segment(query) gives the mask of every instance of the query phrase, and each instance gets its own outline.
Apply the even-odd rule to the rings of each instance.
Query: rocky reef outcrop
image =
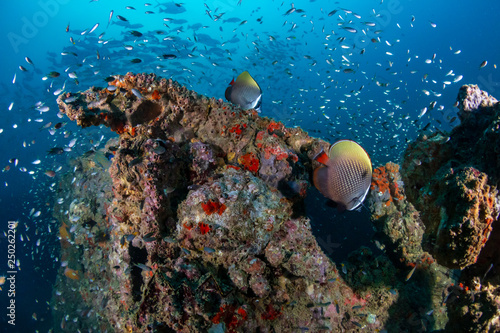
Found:
[[[135,332],[316,332],[407,331],[440,330],[452,332],[461,325],[474,332],[497,327],[499,278],[495,271],[499,237],[496,227],[499,211],[498,186],[498,155],[479,144],[498,141],[498,105],[495,100],[472,86],[463,86],[459,94],[461,125],[449,133],[423,133],[408,148],[401,166],[391,163],[375,168],[368,200],[379,250],[360,248],[339,265],[326,256],[316,241],[303,208],[313,169],[319,165],[312,158],[329,143],[311,137],[299,128],[287,128],[277,121],[259,116],[255,110],[242,110],[229,103],[196,94],[173,81],[147,74],[116,76],[107,88],[93,87],[83,92],[62,94],[58,99],[59,110],[82,127],[104,125],[118,134],[104,149],[89,152],[74,161],[76,171],[61,178],[59,190],[61,198],[53,209],[60,222],[61,266],[52,300],[57,330],[72,332],[80,330]],[[470,137],[476,146],[466,150]]]
[[[449,135],[438,132],[421,134],[416,142],[411,143],[406,151],[402,165],[403,176],[409,199],[421,213],[421,217],[426,227],[426,247],[435,256],[439,263],[450,268],[464,268],[477,262],[480,253],[487,241],[500,212],[500,203],[498,192],[500,164],[498,158],[498,147],[500,113],[497,101],[476,86],[462,86],[458,96],[459,116],[461,123]]]
[[[415,142],[410,143],[405,153],[401,167],[403,179],[408,199],[420,213],[420,217],[425,227],[422,244],[423,248],[431,253],[438,263],[449,268],[463,270],[458,285],[452,286],[446,299],[450,318],[447,328],[450,332],[457,330],[472,332],[490,332],[499,330],[499,278],[496,268],[500,263],[499,249],[500,229],[498,225],[500,210],[500,197],[498,193],[500,182],[500,105],[497,100],[481,90],[475,85],[464,85],[460,89],[457,99],[458,115],[461,123],[449,133],[438,132],[422,132]]]
[[[94,330],[212,332],[259,331],[264,332],[309,329],[313,331],[356,331],[364,327],[370,330],[382,329],[388,316],[388,309],[397,296],[381,283],[373,289],[354,289],[345,282],[334,263],[324,254],[312,234],[309,220],[304,217],[301,201],[306,194],[311,173],[317,162],[311,159],[329,143],[310,137],[299,128],[286,128],[279,122],[260,116],[253,110],[244,111],[228,103],[198,95],[172,81],[148,75],[130,73],[117,79],[107,88],[92,88],[80,93],[61,95],[58,100],[60,110],[82,127],[104,125],[119,134],[118,138],[109,141],[105,149],[94,153],[111,158],[108,180],[97,184],[75,198],[75,204],[83,206],[100,191],[106,194],[102,201],[96,200],[91,207],[100,213],[92,218],[105,234],[97,243],[91,230],[78,223],[87,219],[82,212],[65,238],[67,245],[62,251],[72,256],[74,275],[59,275],[54,296],[55,317],[64,332],[89,327]],[[62,180],[62,187],[68,197],[76,193],[68,178]],[[91,240],[84,244],[78,243],[82,232]],[[65,202],[57,205],[56,210],[64,212],[67,208]],[[78,177],[88,179],[92,172],[82,171]],[[73,299],[69,317],[66,305],[69,299]],[[68,216],[61,214],[60,221],[66,221]]]

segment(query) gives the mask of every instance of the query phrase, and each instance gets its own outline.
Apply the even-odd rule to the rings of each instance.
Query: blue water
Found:
[[[16,239],[16,253],[21,268],[16,281],[16,330],[20,332],[38,331],[46,332],[52,325],[48,302],[58,265],[53,259],[58,256],[57,224],[50,212],[57,189],[57,179],[44,176],[45,170],[71,171],[68,161],[88,150],[104,136],[103,142],[113,134],[104,128],[78,129],[71,121],[52,135],[42,125],[68,121],[58,117],[54,91],[65,86],[66,91],[84,90],[93,85],[105,86],[104,77],[130,72],[151,72],[174,79],[204,95],[222,98],[229,81],[247,69],[263,89],[262,115],[274,117],[289,126],[300,126],[311,134],[331,142],[341,138],[355,139],[368,151],[375,166],[390,160],[397,161],[409,140],[416,137],[418,129],[430,123],[432,129],[449,130],[459,122],[450,122],[456,114],[454,104],[460,84],[474,83],[495,96],[500,96],[500,76],[495,63],[500,67],[500,46],[497,42],[500,25],[497,16],[500,6],[497,1],[458,3],[454,1],[294,1],[295,12],[284,15],[293,6],[291,1],[269,1],[229,0],[184,2],[184,13],[159,13],[159,8],[176,8],[171,2],[165,7],[145,6],[144,2],[51,0],[37,2],[21,0],[2,3],[0,69],[0,169],[11,168],[0,174],[2,217],[0,226],[6,232],[9,219],[19,221]],[[54,146],[64,147],[75,137],[77,142],[70,152],[57,156],[46,156],[46,151]],[[2,233],[0,240],[0,258],[6,258],[7,242]],[[0,316],[0,327],[12,331],[2,310]],[[41,101],[51,109],[47,112],[35,111],[35,104]],[[6,284],[0,294],[2,309],[7,305]],[[419,118],[420,111],[434,101],[437,106]],[[59,78],[42,80],[50,71],[60,72]],[[161,54],[175,54],[178,58],[170,60],[156,59]],[[0,275],[7,271],[4,259],[0,260]],[[67,76],[71,71],[77,73],[79,84]],[[130,35],[131,30],[139,31],[144,35],[139,38]],[[124,16],[131,26],[126,26],[116,16]],[[98,22],[98,28],[90,34],[81,32],[91,29]],[[33,209],[42,213],[36,218],[29,212]],[[129,61],[135,58],[143,60],[138,65]],[[480,70],[480,64],[486,59],[489,63]],[[112,9],[114,14],[108,27],[108,18]],[[356,28],[355,34],[342,27]],[[18,159],[18,165],[11,164],[10,159]],[[73,52],[78,55],[64,55],[60,52]],[[29,57],[34,65],[27,63],[24,57]],[[136,10],[125,9],[126,5],[134,6]],[[133,50],[126,50],[123,45],[133,46]],[[41,164],[31,164],[39,158]],[[34,312],[38,320],[31,319]]]

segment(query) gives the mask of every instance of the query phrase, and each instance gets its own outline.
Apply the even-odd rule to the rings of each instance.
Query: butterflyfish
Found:
[[[262,90],[258,84],[249,73],[248,71],[245,71],[236,78],[236,81],[233,79],[228,87],[225,92],[225,96],[227,100],[239,106],[244,109],[254,109],[259,110],[261,105]]]
[[[348,210],[353,210],[360,206],[364,200],[369,190],[372,177],[372,165],[368,153],[357,143],[350,140],[339,140],[330,147],[328,154],[323,151],[314,158],[323,165],[314,170],[313,179],[314,185],[323,195],[336,203],[339,211]]]

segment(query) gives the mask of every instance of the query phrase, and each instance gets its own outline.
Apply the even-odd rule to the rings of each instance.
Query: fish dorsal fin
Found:
[[[237,77],[236,82],[237,83],[241,83],[248,86],[252,86],[258,88],[260,91],[260,88],[256,81],[253,78],[249,73],[248,71],[244,71]]]
[[[372,166],[371,161],[367,153],[359,144],[354,141],[350,140],[339,140],[332,145],[329,150],[328,156],[331,160],[339,157],[346,158],[350,158],[355,159],[363,164],[368,170],[372,171]]]

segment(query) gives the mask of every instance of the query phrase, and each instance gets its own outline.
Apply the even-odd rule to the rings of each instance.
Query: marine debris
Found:
[[[61,331],[72,332],[88,328],[99,332],[124,331],[236,332],[245,331],[315,332],[408,331],[448,328],[447,308],[459,291],[453,285],[458,279],[454,271],[442,266],[422,247],[427,232],[425,214],[420,216],[412,182],[403,184],[396,163],[375,168],[369,197],[375,226],[380,236],[380,247],[387,247],[385,254],[362,248],[352,253],[345,263],[336,264],[325,255],[313,235],[301,203],[309,188],[313,170],[320,165],[314,158],[322,149],[327,151],[329,143],[311,137],[299,128],[287,128],[281,123],[223,101],[199,95],[174,82],[148,74],[119,75],[108,87],[93,87],[83,92],[62,94],[58,99],[60,111],[83,127],[104,125],[120,135],[107,143],[105,149],[88,153],[75,161],[75,174],[63,176],[59,189],[67,199],[53,209],[61,223],[61,266],[52,300],[54,320],[60,324]],[[495,297],[484,289],[484,299],[490,302]],[[487,190],[484,176],[478,187]],[[430,291],[414,296],[417,288]],[[492,186],[487,193],[496,193]]]

